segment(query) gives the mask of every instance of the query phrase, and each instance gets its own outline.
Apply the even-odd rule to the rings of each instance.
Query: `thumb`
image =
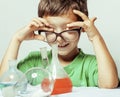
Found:
[[[34,36],[36,40],[39,40],[44,41],[45,39],[45,37],[41,35],[36,35]]]

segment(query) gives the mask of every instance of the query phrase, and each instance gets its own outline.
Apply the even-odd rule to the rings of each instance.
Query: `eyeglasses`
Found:
[[[45,31],[41,30],[40,29],[39,34],[42,33],[40,34],[44,33],[46,37],[47,42],[52,43],[56,41],[58,36],[60,37],[65,41],[76,41],[74,40],[78,39],[80,33],[80,29],[82,28],[77,29],[65,30],[59,33],[55,32]]]

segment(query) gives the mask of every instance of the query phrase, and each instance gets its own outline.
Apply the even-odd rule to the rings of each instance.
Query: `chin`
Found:
[[[69,52],[67,51],[58,51],[58,53],[59,55],[64,56],[68,55]]]

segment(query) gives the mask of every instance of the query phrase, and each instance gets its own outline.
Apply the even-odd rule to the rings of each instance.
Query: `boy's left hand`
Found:
[[[73,10],[73,13],[81,17],[83,21],[79,21],[73,22],[67,25],[67,27],[82,27],[82,31],[87,33],[87,35],[90,40],[94,40],[92,39],[97,35],[99,35],[99,33],[94,24],[94,23],[97,18],[95,17],[94,17],[90,19],[83,13],[77,10]]]

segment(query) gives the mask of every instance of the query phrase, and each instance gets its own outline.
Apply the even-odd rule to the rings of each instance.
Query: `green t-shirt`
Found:
[[[84,54],[81,50],[80,52],[76,57],[71,63],[64,67],[65,72],[66,71],[72,82],[73,86],[79,87],[80,86],[98,86],[98,70],[96,58],[94,55]],[[18,63],[18,69],[22,71],[22,72],[26,72],[29,69],[33,67],[39,67],[43,66],[40,64],[42,64],[41,61],[41,56],[39,51],[35,51],[37,52],[32,52],[23,60]],[[50,51],[48,51],[48,57],[50,64],[51,62],[52,56],[52,52]]]

